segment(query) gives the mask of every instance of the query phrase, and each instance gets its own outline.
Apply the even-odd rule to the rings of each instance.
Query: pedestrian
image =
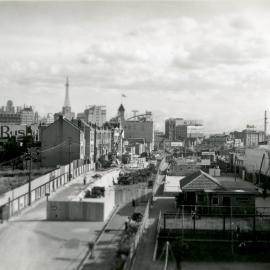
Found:
[[[263,190],[263,198],[265,199],[267,196],[267,189],[265,187]]]
[[[154,200],[154,196],[152,194],[150,202],[151,206],[153,206]]]
[[[124,225],[125,223],[125,231],[127,231],[128,227],[128,221],[125,221]]]
[[[85,186],[86,184],[86,176],[84,176],[83,183]]]
[[[239,239],[240,235],[240,227],[241,226],[237,225],[236,230],[236,238]]]
[[[132,207],[135,208],[136,204],[135,200],[133,198],[132,200]]]

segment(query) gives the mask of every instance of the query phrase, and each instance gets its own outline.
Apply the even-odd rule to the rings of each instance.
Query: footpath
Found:
[[[94,249],[94,252],[87,257],[83,264],[81,269],[86,270],[90,269],[101,270],[111,270],[112,266],[115,261],[115,255],[123,232],[125,228],[125,222],[128,218],[133,213],[134,209],[130,203],[123,208],[118,210],[106,227]]]
[[[134,263],[132,269],[136,270],[137,269],[145,269],[150,270],[163,269],[159,267],[161,267],[164,263],[159,260],[153,261],[153,256],[155,245],[157,224],[160,211],[162,212],[166,211],[169,207],[174,207],[174,201],[169,199],[165,199],[156,197],[154,200],[153,206],[150,210],[150,215],[148,223],[144,236],[141,241],[136,252]]]

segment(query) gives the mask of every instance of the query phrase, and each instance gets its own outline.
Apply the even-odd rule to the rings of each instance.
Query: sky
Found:
[[[156,129],[164,130],[164,120],[171,117],[203,120],[205,133],[214,133],[244,129],[247,124],[253,124],[263,130],[264,111],[269,109],[270,101],[270,1],[210,1],[164,1],[134,2],[130,1],[86,2],[66,2],[62,1],[44,2],[0,2],[0,79],[1,107],[11,98],[15,105],[32,105],[42,115],[61,111],[64,101],[66,76],[69,76],[72,111],[83,112],[87,105],[107,105],[107,118],[114,117],[122,101],[128,115],[132,115],[132,109],[141,112],[152,111]],[[121,94],[125,94],[127,98],[121,98]]]

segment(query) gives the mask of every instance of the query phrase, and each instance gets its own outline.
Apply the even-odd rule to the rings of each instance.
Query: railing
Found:
[[[109,217],[107,221],[101,230],[98,234],[94,242],[89,242],[88,245],[89,249],[88,250],[82,259],[80,263],[77,267],[76,270],[80,270],[83,269],[84,262],[86,261],[89,256],[92,258],[94,258],[95,249],[99,242],[101,237],[110,224],[113,218],[118,211],[119,209],[119,205],[116,205],[116,206],[113,211]]]
[[[153,261],[157,260],[156,259],[157,250],[158,246],[158,239],[160,231],[161,225],[162,216],[161,211],[160,211],[157,224],[156,230],[155,245],[153,255]]]
[[[257,207],[259,208],[251,207],[245,207],[243,212],[243,207],[232,207],[213,206],[209,207],[201,206],[188,206],[184,205],[179,208],[179,212],[168,212],[163,214],[163,223],[161,226],[163,230],[191,230],[195,231],[199,230],[212,231],[228,231],[235,230],[236,227],[240,227],[242,232],[251,232],[270,231],[269,223],[270,221],[270,207]]]
[[[132,268],[133,260],[135,256],[136,250],[143,234],[146,226],[146,224],[149,218],[150,200],[148,200],[148,202],[144,212],[143,218],[137,232],[132,241],[130,249],[129,255],[124,265],[123,270],[129,270]]]

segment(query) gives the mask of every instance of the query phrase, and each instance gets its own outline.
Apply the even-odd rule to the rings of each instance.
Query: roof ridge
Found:
[[[80,130],[79,127],[75,126],[77,125],[75,124],[71,121],[65,118],[63,118],[63,120],[70,124],[72,126],[78,129],[79,130]]]
[[[201,175],[203,175],[218,185],[224,189],[225,189],[223,185],[218,181],[219,180],[215,178],[209,174],[201,170],[200,169]]]

